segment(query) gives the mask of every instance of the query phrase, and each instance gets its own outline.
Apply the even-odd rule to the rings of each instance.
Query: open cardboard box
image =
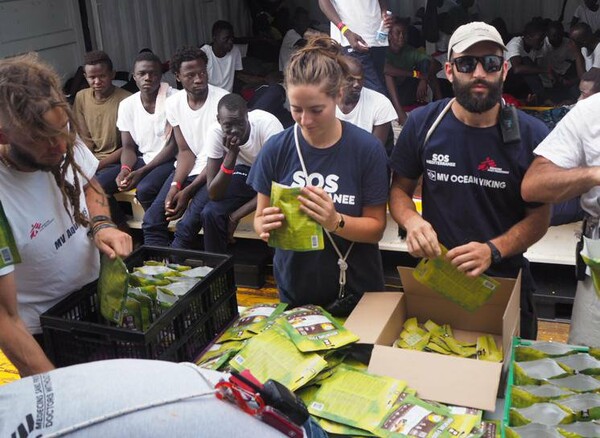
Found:
[[[404,292],[374,292],[366,293],[346,321],[344,326],[360,337],[360,343],[375,344],[369,365],[369,371],[375,374],[385,375],[406,381],[409,387],[416,389],[418,397],[445,403],[494,411],[503,369],[507,370],[510,357],[512,336],[518,335],[520,318],[519,305],[521,278],[511,279],[496,278],[501,285],[488,302],[472,314],[415,280],[412,274],[413,268],[398,267]],[[498,346],[502,345],[504,357],[502,364],[473,359],[448,356],[436,353],[407,350],[392,347],[393,342],[399,337],[404,321],[415,316],[421,324],[430,319],[439,324],[450,324],[457,339],[467,341],[475,341],[480,334],[493,334]]]

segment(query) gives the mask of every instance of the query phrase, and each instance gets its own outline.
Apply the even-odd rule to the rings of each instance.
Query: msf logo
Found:
[[[486,157],[486,159],[480,163],[477,169],[481,171],[487,171],[491,168],[496,168],[496,164],[495,160],[491,159],[490,157]]]
[[[39,222],[34,222],[36,223],[32,224],[30,231],[30,240],[34,239],[42,229],[42,224]]]

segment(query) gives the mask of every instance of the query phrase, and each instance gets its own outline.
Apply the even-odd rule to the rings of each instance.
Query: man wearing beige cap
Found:
[[[532,298],[534,285],[524,251],[545,234],[548,226],[550,209],[547,205],[524,202],[520,194],[521,181],[533,158],[533,149],[547,135],[548,130],[542,122],[515,109],[504,105],[501,95],[508,64],[503,57],[504,44],[496,29],[482,22],[473,22],[459,27],[450,39],[445,71],[455,93],[455,99],[437,101],[411,112],[390,158],[390,165],[394,172],[390,205],[392,216],[407,232],[408,251],[415,257],[433,258],[442,254],[441,245],[448,247],[447,259],[461,271],[470,276],[484,274],[502,277],[515,277],[522,269],[521,318],[521,336],[536,339],[537,325]],[[412,200],[412,193],[423,175],[423,215],[419,215]]]

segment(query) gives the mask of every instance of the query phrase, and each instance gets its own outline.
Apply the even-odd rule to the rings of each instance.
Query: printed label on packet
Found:
[[[20,256],[9,224],[4,212],[2,205],[0,203],[0,269],[21,262]]]

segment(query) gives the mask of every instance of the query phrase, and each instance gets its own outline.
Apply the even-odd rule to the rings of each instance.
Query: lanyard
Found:
[[[333,247],[338,256],[339,278],[339,291],[338,298],[343,298],[345,294],[346,276],[346,272],[348,268],[348,265],[346,261],[351,250],[355,242],[352,242],[343,256],[340,250],[329,231],[323,228]],[[308,174],[300,147],[298,136],[298,124],[294,124],[294,135],[295,145],[302,169],[305,175],[305,181],[308,181]]]

